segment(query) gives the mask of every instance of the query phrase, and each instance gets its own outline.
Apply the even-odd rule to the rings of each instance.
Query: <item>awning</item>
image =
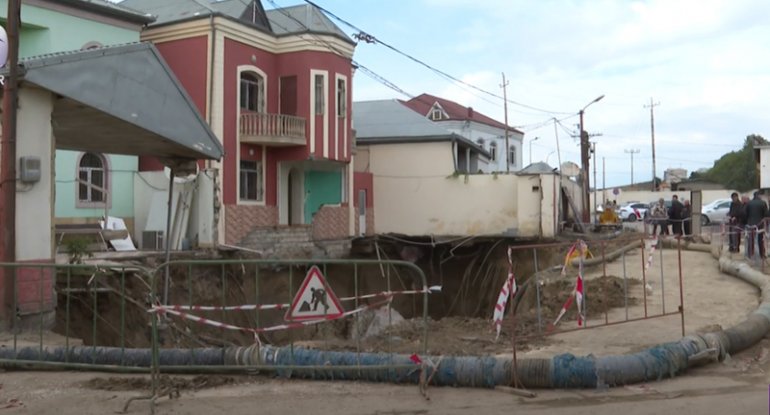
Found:
[[[58,149],[64,149],[132,155],[150,155],[162,158],[220,159],[224,153],[222,145],[198,112],[192,101],[154,46],[148,42],[82,51],[59,53],[30,58],[22,61],[23,86],[28,83],[53,92],[56,98],[52,116],[53,131]]]

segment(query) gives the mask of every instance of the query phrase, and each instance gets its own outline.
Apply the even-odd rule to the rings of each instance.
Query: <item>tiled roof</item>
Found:
[[[423,116],[427,116],[434,104],[438,103],[446,113],[450,120],[468,120],[498,128],[505,129],[505,124],[498,121],[476,111],[469,107],[463,106],[453,101],[424,93],[416,97],[404,102],[405,105]],[[509,126],[509,131],[524,134],[521,131]]]

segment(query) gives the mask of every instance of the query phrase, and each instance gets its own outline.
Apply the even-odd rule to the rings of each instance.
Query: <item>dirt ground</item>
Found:
[[[165,377],[163,385],[178,388],[180,396],[174,399],[163,398],[159,401],[158,414],[258,413],[263,414],[449,414],[517,412],[527,414],[615,414],[678,413],[682,415],[712,413],[748,414],[768,412],[768,384],[770,380],[770,339],[764,339],[760,344],[721,363],[699,368],[672,380],[600,390],[537,391],[537,398],[527,399],[492,390],[431,387],[428,401],[420,394],[417,387],[349,382],[312,382],[241,376],[215,376]],[[145,394],[149,383],[144,376],[118,376],[96,373],[0,372],[0,414],[36,414],[53,413],[102,414],[121,410],[127,399]],[[604,303],[601,286],[616,294],[624,277],[628,279],[628,319],[644,317],[645,296],[648,316],[663,313],[676,311],[679,305],[678,256],[676,251],[664,250],[662,256],[664,273],[661,279],[659,250],[646,274],[649,292],[642,285],[641,264],[646,258],[638,249],[625,254],[625,272],[623,257],[602,267],[586,269],[586,296],[589,327],[626,320],[626,309],[616,300]],[[727,327],[740,321],[758,305],[757,290],[741,281],[718,272],[716,261],[709,254],[683,251],[682,260],[686,333],[691,333],[720,326]],[[679,314],[624,324],[556,334],[522,349],[520,356],[547,356],[565,352],[600,355],[631,352],[665,341],[681,338],[681,320]],[[431,324],[430,348],[455,354],[478,353],[507,354],[505,341],[495,344],[488,320],[454,317]],[[545,295],[554,297],[548,304],[561,304],[571,285],[564,282],[543,290]],[[404,327],[394,329],[389,335],[397,337],[396,343],[408,344],[418,327],[407,322]],[[146,401],[132,403],[129,413],[149,413]],[[542,321],[552,322],[555,307],[543,304]],[[573,315],[560,324],[561,329],[577,328]],[[37,336],[27,335],[21,339],[22,344],[34,344]],[[62,339],[46,333],[46,342],[60,343]],[[602,304],[618,306],[604,313]],[[0,339],[6,345],[11,338]]]

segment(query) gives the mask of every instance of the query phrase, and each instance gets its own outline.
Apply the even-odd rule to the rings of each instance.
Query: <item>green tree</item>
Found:
[[[744,192],[758,187],[758,177],[756,163],[754,156],[754,145],[767,144],[767,141],[761,136],[752,134],[747,136],[743,146],[740,150],[731,152],[724,155],[721,158],[714,162],[714,166],[703,175],[704,178],[710,181],[721,184],[729,189],[733,189]]]

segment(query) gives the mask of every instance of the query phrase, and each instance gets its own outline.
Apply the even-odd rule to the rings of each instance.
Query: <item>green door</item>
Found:
[[[312,216],[319,210],[322,205],[329,204],[340,204],[342,200],[342,173],[339,171],[307,171],[305,174],[305,187],[306,197],[304,213],[305,213],[305,223],[308,224],[312,223]]]

